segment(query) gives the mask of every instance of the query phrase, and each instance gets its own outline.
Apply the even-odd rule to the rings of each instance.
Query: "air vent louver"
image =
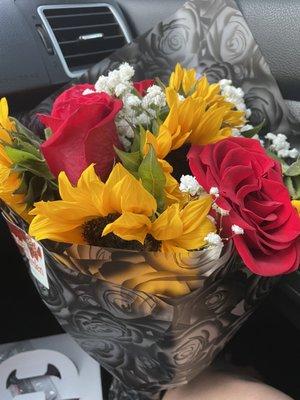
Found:
[[[86,69],[105,58],[131,40],[130,35],[122,19],[115,9],[111,5],[105,4],[90,4],[88,5],[41,6],[38,10],[47,30],[49,35],[53,42],[57,52],[60,57],[67,74],[72,77],[80,75]]]

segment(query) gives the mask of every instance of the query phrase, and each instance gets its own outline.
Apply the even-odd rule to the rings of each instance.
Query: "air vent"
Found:
[[[100,3],[95,4],[75,5],[60,5],[42,6],[38,8],[38,12],[52,41],[58,55],[68,76],[72,77],[78,77],[88,68],[98,62],[107,57],[113,52],[131,41],[131,36],[122,17],[114,7],[108,4]]]

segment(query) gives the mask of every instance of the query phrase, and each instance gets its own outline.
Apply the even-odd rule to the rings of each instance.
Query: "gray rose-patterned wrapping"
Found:
[[[242,264],[236,256],[230,243],[223,249],[219,258],[220,250],[208,250],[194,253],[189,259],[184,256],[164,256],[160,253],[138,252],[78,245],[69,246],[50,242],[43,245],[49,285],[49,290],[32,275],[36,287],[42,299],[61,325],[77,342],[80,346],[115,377],[110,393],[109,400],[158,400],[163,390],[187,383],[213,362],[215,357],[268,293],[277,280],[253,275]],[[151,266],[159,272],[169,268],[168,259],[172,259],[175,266],[183,272],[176,278],[192,285],[190,293],[179,297],[160,296],[143,292],[129,287],[125,276],[122,284],[112,283],[114,273],[126,259],[126,271],[146,265]],[[6,218],[24,230],[27,229],[20,219],[7,207],[4,213]],[[111,281],[102,277],[111,270]]]
[[[102,249],[88,246],[62,246],[58,244],[45,250],[49,290],[33,278],[42,299],[63,327],[79,344],[86,351],[115,377],[110,393],[110,400],[158,400],[163,390],[187,383],[206,368],[248,317],[277,280],[253,275],[242,265],[229,246],[225,248],[219,261],[205,262],[202,254],[195,255],[192,265],[180,259],[177,264],[186,269],[181,278],[187,282],[191,292],[178,298],[148,294],[123,282],[115,283],[113,277],[118,268],[132,268],[138,271],[139,262],[158,269],[162,265],[155,254]],[[92,82],[97,75],[116,67],[123,61],[127,61],[136,67],[136,80],[157,76],[166,81],[176,63],[195,68],[201,73],[205,73],[212,82],[224,78],[231,79],[235,85],[243,87],[248,105],[253,111],[251,123],[256,124],[265,118],[267,130],[287,132],[292,130],[287,111],[276,83],[241,13],[233,0],[196,0],[188,2],[172,16],[93,68],[81,80]],[[21,220],[17,219],[18,226],[22,226]],[[10,211],[10,218],[17,218]],[[172,277],[167,277],[172,285]]]
[[[253,110],[251,121],[252,125],[257,125],[265,119],[265,132],[283,132],[288,134],[300,128],[295,125],[290,116],[277,84],[246,22],[234,0],[194,0],[187,2],[174,14],[138,38],[131,44],[126,46],[93,67],[81,78],[81,82],[94,82],[101,73],[106,73],[111,69],[115,68],[122,62],[127,61],[136,68],[136,79],[152,78],[156,76],[166,82],[176,63],[180,63],[187,68],[195,68],[199,74],[205,73],[211,82],[216,82],[222,79],[231,79],[235,85],[244,89],[247,106]]]

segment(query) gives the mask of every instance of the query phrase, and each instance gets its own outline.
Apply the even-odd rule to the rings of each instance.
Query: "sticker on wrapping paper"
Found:
[[[16,225],[10,221],[4,216],[7,223],[10,231],[12,235],[22,254],[24,254],[28,260],[30,266],[31,272],[36,279],[44,286],[49,290],[49,285],[48,281],[46,268],[44,254],[42,246],[24,231]]]

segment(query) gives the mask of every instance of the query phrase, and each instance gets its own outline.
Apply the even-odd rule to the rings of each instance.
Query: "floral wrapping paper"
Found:
[[[47,288],[31,275],[35,285],[43,301],[67,333],[71,335],[81,347],[115,377],[110,394],[110,399],[138,400],[159,399],[161,391],[170,388],[187,383],[207,367],[244,322],[253,312],[258,304],[269,292],[278,279],[261,277],[254,275],[244,267],[234,254],[231,244],[225,247],[220,257],[216,252],[196,252],[191,258],[155,253],[107,249],[90,246],[78,245],[68,246],[49,242],[43,245],[49,288]],[[145,263],[158,272],[169,270],[171,263],[176,270],[176,277],[189,285],[191,292],[178,298],[152,295],[129,286],[130,271]],[[27,229],[20,219],[9,209],[5,207],[5,217],[22,229]],[[113,283],[115,270],[122,269],[123,282]],[[174,277],[164,275],[162,279],[170,279],[170,286]]]
[[[279,279],[261,277],[251,274],[234,255],[230,246],[225,248],[220,259],[210,259],[203,253],[194,255],[192,262],[172,256],[163,260],[161,254],[104,249],[88,246],[48,246],[44,248],[49,285],[49,290],[32,277],[42,299],[64,329],[76,340],[79,345],[115,377],[110,394],[110,399],[139,400],[158,399],[162,390],[187,383],[207,367]],[[136,40],[93,68],[83,77],[82,81],[92,81],[91,77],[115,67],[123,61],[127,61],[135,67],[138,80],[155,76],[165,80],[177,62],[206,74],[214,82],[226,77],[245,90],[248,107],[253,111],[251,123],[256,124],[265,118],[267,130],[289,132],[293,127],[277,85],[242,15],[233,0],[197,0],[188,2],[172,16],[159,24]],[[171,282],[178,279],[186,284],[187,294],[178,298],[166,297],[148,294],[141,289],[141,280],[134,280],[139,274],[140,265],[161,273],[160,278]]]
[[[247,106],[252,109],[251,123],[256,126],[265,119],[265,131],[286,133],[299,130],[299,126],[292,118],[283,99],[277,84],[243,16],[234,0],[195,0],[187,2],[173,15],[161,22],[130,44],[117,51],[111,56],[97,64],[81,77],[81,81],[94,83],[100,72],[104,74],[111,69],[117,68],[120,63],[127,61],[136,68],[136,80],[157,77],[166,82],[178,62],[186,68],[195,68],[199,74],[205,73],[211,82],[216,82],[222,79],[230,79],[236,87],[240,87],[244,90]]]

